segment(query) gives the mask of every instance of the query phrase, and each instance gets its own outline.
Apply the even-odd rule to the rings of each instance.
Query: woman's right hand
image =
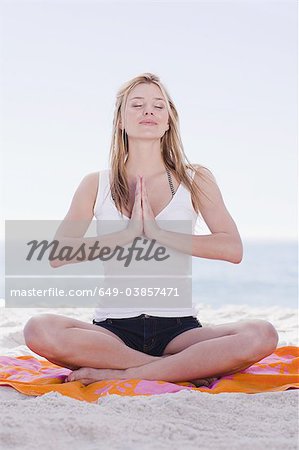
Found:
[[[139,176],[138,175],[137,179],[135,191],[135,199],[128,227],[128,231],[129,231],[132,237],[133,241],[135,237],[138,237],[143,235],[143,217],[141,201],[141,177]]]

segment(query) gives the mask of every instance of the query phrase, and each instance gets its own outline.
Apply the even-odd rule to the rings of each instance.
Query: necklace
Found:
[[[166,167],[166,170],[167,174],[170,187],[172,195],[172,198],[175,194],[175,192],[171,176],[170,172]]]

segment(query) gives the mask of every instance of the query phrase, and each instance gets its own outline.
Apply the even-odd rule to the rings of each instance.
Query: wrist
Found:
[[[158,227],[156,231],[155,230],[155,235],[154,240],[155,238],[158,242],[163,243],[165,232],[165,230],[164,230],[159,227]]]
[[[129,243],[133,242],[133,241],[135,237],[134,231],[128,227],[123,232],[124,239],[125,241],[124,245],[128,244]]]

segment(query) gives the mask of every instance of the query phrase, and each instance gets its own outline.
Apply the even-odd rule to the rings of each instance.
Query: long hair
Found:
[[[173,101],[166,89],[160,81],[159,77],[151,73],[144,73],[124,83],[117,92],[113,123],[112,138],[109,157],[111,170],[111,179],[110,186],[113,199],[118,210],[123,214],[123,208],[127,206],[129,201],[129,189],[126,174],[125,163],[128,157],[129,152],[128,143],[128,137],[124,127],[120,128],[120,122],[124,125],[124,116],[127,99],[130,92],[135,86],[141,83],[155,83],[160,89],[166,102],[169,115],[169,128],[165,133],[161,139],[161,153],[165,166],[178,181],[184,185],[190,191],[194,209],[199,215],[201,208],[201,195],[207,195],[200,190],[197,184],[192,182],[192,179],[187,171],[188,168],[194,170],[201,178],[206,179],[205,175],[200,172],[201,167],[210,171],[206,167],[199,165],[193,165],[188,159],[184,151],[179,129],[179,120],[178,113]]]

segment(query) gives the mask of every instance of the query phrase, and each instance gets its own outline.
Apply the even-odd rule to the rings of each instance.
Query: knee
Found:
[[[51,347],[49,330],[51,329],[51,318],[53,321],[53,315],[44,313],[46,314],[39,314],[30,318],[25,325],[23,332],[25,342],[28,347],[34,352],[40,354],[45,352]]]
[[[279,336],[277,331],[271,322],[264,320],[260,319],[256,319],[251,321],[248,321],[244,327],[245,346],[248,352],[245,351],[247,358],[258,359],[262,359],[267,356],[274,352],[277,346],[279,340]]]

